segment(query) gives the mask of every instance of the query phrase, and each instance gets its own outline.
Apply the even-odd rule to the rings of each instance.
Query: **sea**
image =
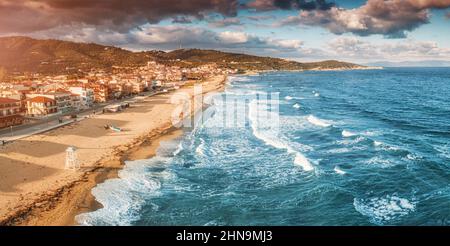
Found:
[[[109,225],[188,225],[205,226],[238,225],[249,226],[260,225],[319,226],[450,225],[450,68],[386,68],[381,70],[280,72],[263,73],[255,76],[231,76],[224,91],[204,98],[208,112],[177,139],[162,143],[156,156],[147,160],[129,161],[116,179],[111,179],[96,186],[91,192],[104,208],[75,217],[79,224],[96,226]]]

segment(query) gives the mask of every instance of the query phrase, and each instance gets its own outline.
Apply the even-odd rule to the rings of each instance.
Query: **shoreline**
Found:
[[[362,66],[360,67],[353,67],[349,68],[345,67],[339,68],[323,68],[301,69],[285,70],[287,69],[275,70],[248,70],[243,73],[237,75],[250,76],[254,76],[262,74],[260,73],[280,72],[290,72],[295,73],[299,72],[318,71],[342,71],[363,70],[381,70],[385,69],[384,67],[368,66],[366,67]]]
[[[73,172],[71,176],[78,176],[69,181],[56,181],[56,183],[64,183],[53,189],[49,189],[33,198],[29,199],[25,198],[23,194],[18,194],[19,198],[16,202],[16,207],[4,208],[0,210],[7,210],[7,214],[0,214],[0,225],[44,225],[48,226],[53,225],[76,225],[75,216],[79,214],[95,210],[102,207],[91,193],[92,188],[108,179],[114,178],[118,178],[118,172],[124,167],[125,161],[151,158],[156,154],[156,150],[159,146],[161,141],[169,140],[177,137],[182,134],[182,130],[173,127],[168,116],[163,119],[152,119],[153,123],[156,127],[146,129],[146,134],[133,136],[130,142],[117,145],[112,147],[112,153],[107,153],[94,163],[88,163],[90,166],[81,171]],[[217,92],[224,89],[228,76],[214,76],[202,82],[204,90],[203,95],[208,93]],[[154,98],[150,97],[149,101],[157,101],[153,104],[145,105],[155,109],[159,104],[161,113],[167,111],[167,107],[172,108],[178,105],[166,106],[169,104],[158,97]],[[165,100],[169,96],[181,91],[189,93],[191,101],[194,97],[193,92],[193,85],[187,85],[178,90],[167,93],[162,96]],[[193,105],[191,117],[197,110],[201,110],[203,105]],[[66,128],[62,128],[48,132],[49,136],[62,131]],[[69,126],[69,129],[81,128],[82,123]],[[0,198],[4,195],[0,185]],[[0,154],[3,154],[4,149],[0,149]],[[116,117],[120,117],[123,113],[119,113]]]

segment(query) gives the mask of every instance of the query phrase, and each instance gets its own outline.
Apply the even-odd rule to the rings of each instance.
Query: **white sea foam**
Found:
[[[372,165],[378,166],[383,168],[388,167],[390,167],[394,165],[390,160],[382,158],[383,157],[376,156],[366,161],[367,164]]]
[[[293,105],[293,108],[299,109],[301,106],[297,103]]]
[[[197,154],[201,156],[205,156],[204,151],[203,152],[204,148],[205,141],[202,139],[200,139],[201,143],[197,146],[196,151]]]
[[[374,141],[374,146],[383,150],[388,151],[400,151],[401,149],[400,147],[396,146],[389,145],[385,143],[377,141]]]
[[[342,136],[345,137],[351,137],[357,135],[356,133],[345,130],[342,131]]]
[[[361,136],[359,136],[353,139],[351,138],[346,138],[342,140],[335,141],[335,144],[342,145],[355,145],[365,140],[366,140],[366,138]],[[352,147],[355,149],[358,147]]]
[[[347,173],[341,169],[337,166],[334,168],[334,170],[337,174],[344,175]]]
[[[380,135],[380,132],[378,131],[366,131],[362,133],[362,135],[371,137],[372,136],[376,136]]]
[[[179,154],[183,149],[183,146],[181,140],[177,146],[176,150],[173,152],[173,156],[175,156]]]
[[[246,82],[251,81],[251,79],[247,77],[241,76],[235,76],[230,78],[231,81],[242,82]]]
[[[406,159],[408,160],[415,161],[420,159],[421,157],[415,154],[411,153],[410,153],[406,155]]]
[[[260,126],[262,121],[258,119],[258,106],[256,100],[252,100],[249,105],[249,114],[250,124],[253,131],[254,136],[259,139],[265,142],[266,144],[278,149],[284,149],[289,153],[295,156],[294,160],[294,164],[302,167],[304,171],[310,171],[315,170],[313,166],[309,161],[303,154],[296,150],[288,144],[280,139],[277,135],[278,131],[271,128],[270,123],[264,125],[262,130]]]
[[[154,178],[152,174],[145,169],[151,164],[155,164],[168,161],[166,157],[155,157],[149,160],[144,160],[127,162],[125,167],[118,174],[119,178],[107,180],[93,188],[92,193],[96,200],[103,205],[103,208],[76,216],[76,221],[81,225],[131,225],[133,221],[139,219],[139,210],[145,203],[144,194],[151,194],[160,189],[161,184],[158,178]],[[168,177],[168,175],[161,175],[160,178]]]
[[[183,146],[181,141],[179,140],[173,140],[171,141],[162,141],[160,142],[160,146],[156,151],[158,156],[161,156],[170,157],[178,155],[183,149]]]
[[[354,199],[354,208],[360,213],[365,216],[369,217],[371,222],[375,224],[382,225],[390,221],[409,214],[415,210],[416,202],[403,198],[401,198],[395,195],[388,195],[384,197],[378,197],[366,199]]]
[[[353,151],[353,149],[349,148],[336,148],[334,149],[328,150],[327,153],[332,154],[338,154],[347,153]]]
[[[287,101],[294,99],[290,96],[286,96],[285,99],[285,100],[289,100]]]
[[[319,97],[321,95],[319,93],[315,93],[314,95],[315,97]]]
[[[309,115],[307,118],[308,122],[309,122],[314,125],[322,127],[327,127],[331,126],[331,124],[324,120],[318,118],[312,115]]]
[[[433,148],[438,151],[440,156],[445,158],[450,159],[450,147],[447,143],[447,145],[434,146]]]

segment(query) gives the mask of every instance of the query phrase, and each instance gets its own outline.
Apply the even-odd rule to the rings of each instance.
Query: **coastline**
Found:
[[[177,105],[168,103],[170,96],[178,92],[187,92],[193,101],[193,85],[187,85],[179,90],[149,98],[146,102],[124,112],[112,115],[108,114],[103,117],[112,116],[120,127],[131,125],[139,126],[140,131],[132,134],[126,134],[134,130],[126,130],[123,139],[110,140],[115,135],[107,133],[102,134],[101,137],[112,142],[98,148],[86,149],[80,148],[84,156],[90,153],[99,159],[92,158],[89,162],[83,160],[82,170],[74,172],[61,169],[64,163],[59,163],[60,170],[42,175],[37,174],[32,186],[21,187],[19,191],[5,189],[12,183],[19,187],[21,183],[14,183],[20,180],[27,181],[32,170],[27,170],[13,174],[14,163],[40,159],[37,169],[56,168],[52,167],[46,167],[44,163],[54,160],[63,161],[65,148],[61,148],[60,143],[55,143],[55,136],[59,135],[64,138],[72,133],[91,127],[93,122],[98,126],[98,119],[92,119],[45,133],[29,137],[19,142],[0,149],[0,159],[11,162],[0,166],[0,171],[13,175],[25,177],[13,177],[8,180],[0,180],[0,196],[1,200],[0,219],[0,225],[76,225],[74,217],[79,214],[95,210],[102,207],[91,194],[92,188],[108,179],[118,177],[118,172],[124,167],[124,161],[150,158],[155,155],[160,142],[169,140],[181,135],[182,131],[173,127],[171,123],[171,112]],[[47,153],[52,157],[40,156],[33,158],[23,156],[20,150],[32,149],[36,138],[49,147],[57,145],[60,153]],[[203,82],[203,94],[219,91],[223,89],[228,76],[215,76]],[[120,119],[130,119],[131,115],[135,115],[142,114],[129,124],[121,123]],[[203,105],[194,105],[193,114],[201,109]],[[29,169],[28,164],[34,167],[33,163],[27,162],[20,168]],[[149,118],[153,119],[148,123],[138,122]],[[92,139],[86,144],[93,144]],[[102,131],[95,128],[94,132]],[[101,141],[99,136],[95,141]],[[50,163],[53,167],[56,163]],[[84,132],[85,135],[91,132]]]
[[[295,73],[297,72],[318,71],[342,71],[363,70],[383,70],[384,68],[385,67],[365,66],[361,66],[359,67],[354,67],[348,68],[344,67],[340,68],[320,68],[304,69],[282,70],[284,69],[278,70],[248,70],[244,73],[242,73],[242,75],[249,76],[254,76],[258,75],[262,73],[277,72],[291,72]]]

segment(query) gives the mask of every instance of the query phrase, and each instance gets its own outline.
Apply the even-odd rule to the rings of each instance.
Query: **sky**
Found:
[[[180,48],[190,48],[211,49],[264,56],[270,56],[302,61],[313,61],[333,59],[361,63],[380,61],[450,60],[450,0],[272,0],[73,0],[0,0],[0,36],[27,36],[44,39],[50,38],[80,42],[91,42],[116,46],[135,51],[156,49],[168,51]]]

